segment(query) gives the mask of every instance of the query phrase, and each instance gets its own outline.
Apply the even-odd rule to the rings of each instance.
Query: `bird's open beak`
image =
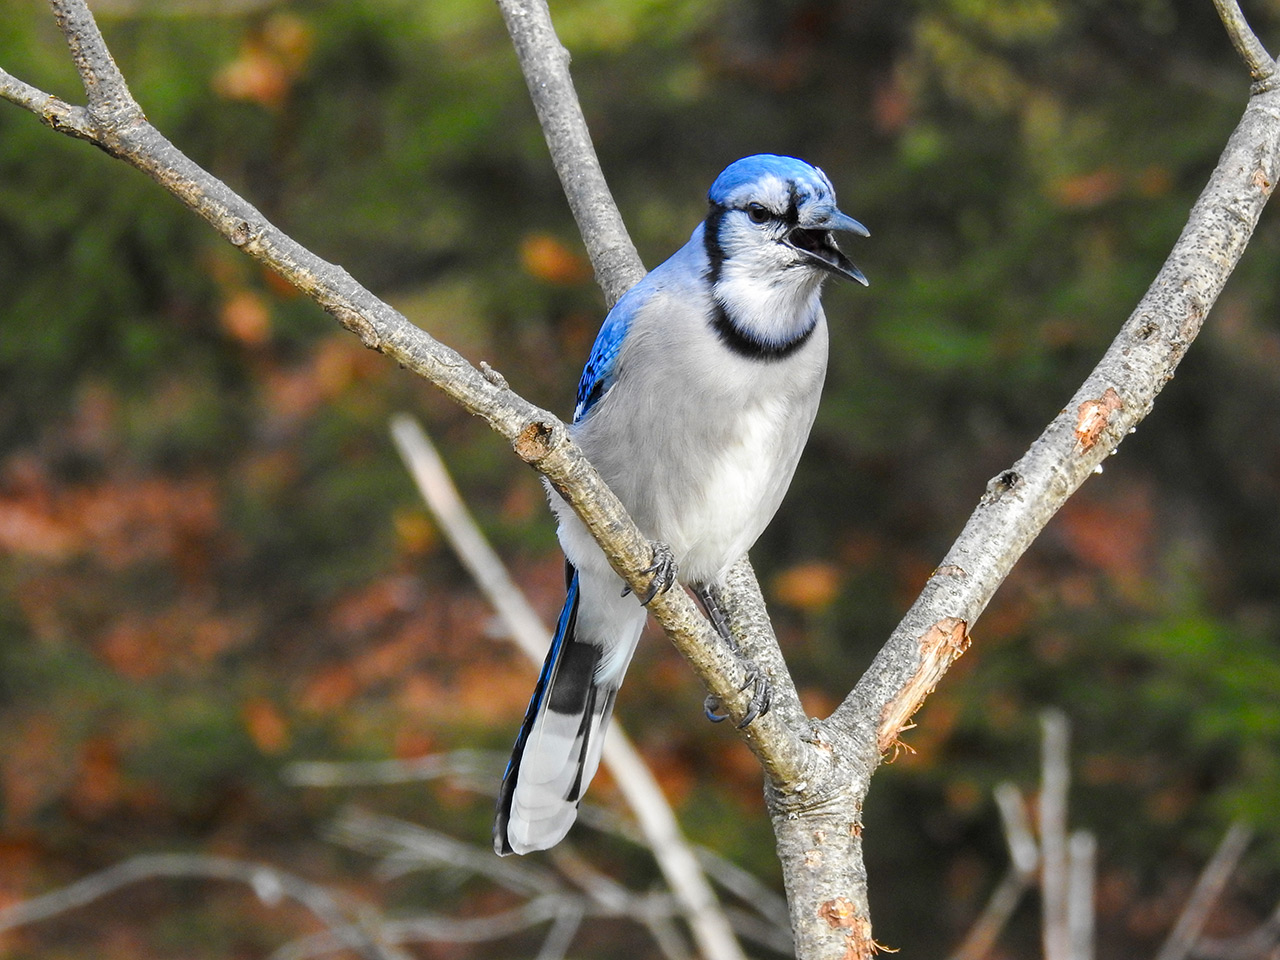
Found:
[[[860,222],[838,211],[819,227],[797,227],[791,230],[784,242],[821,268],[838,276],[853,280],[865,286],[869,285],[867,278],[839,249],[833,236],[833,231],[838,230],[854,233],[867,238],[871,234]]]

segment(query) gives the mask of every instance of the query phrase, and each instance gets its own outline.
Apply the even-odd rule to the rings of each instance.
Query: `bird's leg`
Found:
[[[727,616],[712,585],[708,584],[701,584],[693,587],[694,592],[700,601],[709,619],[719,636],[734,653],[740,653],[740,649],[736,640],[732,635]]]
[[[666,592],[677,580],[677,565],[670,547],[661,541],[650,541],[652,556],[652,563],[641,571],[653,575],[643,596],[636,596],[640,603],[646,607],[659,593]],[[632,591],[629,585],[624,585],[621,596],[625,597]]]
[[[758,665],[751,659],[743,657],[740,646],[732,634],[727,617],[715,587],[711,584],[700,584],[693,587],[694,592],[701,602],[716,632],[729,648],[743,663],[746,677],[740,691],[751,687],[752,691],[746,714],[738,726],[743,729],[758,717],[768,712],[771,704],[772,691],[770,682]],[[716,696],[708,695],[704,702],[704,712],[708,719],[717,723],[727,719],[727,714],[718,713],[722,705]]]

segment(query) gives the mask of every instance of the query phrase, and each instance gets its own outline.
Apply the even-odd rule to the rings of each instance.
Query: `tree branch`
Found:
[[[1067,819],[1069,776],[1069,726],[1065,715],[1060,710],[1049,710],[1042,713],[1041,784],[1038,807],[1040,844],[1043,953],[1045,960],[1070,960],[1070,940],[1068,920],[1068,884],[1069,864],[1067,830]]]
[[[521,66],[551,157],[595,271],[595,275],[609,308],[646,273],[626,229],[601,170],[568,68],[570,57],[555,33],[546,0],[497,0]]]
[[[1184,960],[1192,951],[1211,910],[1219,898],[1252,837],[1252,831],[1244,823],[1236,822],[1229,828],[1212,857],[1202,872],[1188,901],[1155,960]]]
[[[1262,86],[1271,80],[1276,71],[1276,64],[1259,39],[1249,26],[1236,0],[1213,0],[1215,7],[1233,45],[1249,70],[1258,92],[1262,92]]]
[[[870,733],[924,669],[930,630],[952,617],[971,628],[1010,569],[1068,497],[1088,478],[1152,409],[1156,395],[1171,378],[1247,244],[1280,172],[1280,96],[1268,91],[1252,98],[1162,269],[1101,360],[1070,401],[1016,464],[993,478],[965,528],[872,665],[831,719],[868,747],[878,741]],[[947,663],[963,652],[958,645]]]
[[[986,905],[958,948],[949,960],[980,960],[987,955],[1010,920],[1021,898],[1034,883],[1039,862],[1039,851],[1020,792],[1013,784],[1005,782],[996,787],[995,796],[1010,857],[1010,867],[990,896]]]
[[[308,909],[326,928],[327,934],[339,948],[353,949],[368,960],[396,960],[400,955],[387,950],[351,921],[327,888],[271,866],[219,857],[183,854],[157,854],[137,856],[49,893],[0,909],[0,932],[48,919],[106,896],[128,885],[156,878],[198,878],[235,881],[248,884],[265,904],[273,906],[283,899],[293,900]]]
[[[846,801],[856,814],[884,751],[968,643],[968,632],[1012,567],[1060,507],[1151,410],[1156,396],[1170,379],[1248,243],[1280,172],[1280,93],[1266,89],[1253,95],[1165,264],[1107,351],[1071,400],[1015,465],[994,477],[960,535],[919,596],[848,697],[822,726],[822,741],[835,744],[833,776],[847,785]],[[845,940],[852,956],[870,956],[877,948],[871,939],[858,821],[845,818],[848,851],[844,857],[823,857],[821,867],[787,875],[800,957],[835,952]],[[818,790],[823,799],[812,818],[794,807],[773,819],[785,867],[788,855],[804,856],[815,828],[830,838],[840,822],[829,815],[830,793]],[[816,917],[796,904],[819,903],[828,915]]]
[[[353,279],[344,269],[324,261],[275,227],[254,207],[184,155],[138,112],[131,96],[117,85],[118,74],[83,0],[49,0],[98,105],[88,110],[89,124],[79,134],[155,179],[232,243],[311,297],[365,343],[432,382],[463,408],[483,418],[512,444],[518,456],[546,476],[583,520],[620,576],[636,593],[644,593],[650,578],[651,546],[554,416],[523,399],[492,371],[483,374],[456,352],[435,340]],[[648,609],[736,723],[746,716],[745,670],[739,659],[724,647],[692,599],[678,588],[658,595]],[[803,780],[811,750],[772,712],[753,723],[746,739],[770,778],[781,785]],[[31,110],[39,101],[28,87],[7,98]]]

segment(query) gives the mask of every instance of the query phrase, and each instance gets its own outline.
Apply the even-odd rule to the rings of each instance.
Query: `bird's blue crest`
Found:
[[[708,193],[709,202],[718,205],[731,206],[742,199],[744,192],[753,190],[768,177],[795,184],[799,191],[815,199],[830,199],[834,204],[834,190],[829,180],[821,170],[798,158],[768,154],[758,154],[739,159],[724,169],[713,183]]]

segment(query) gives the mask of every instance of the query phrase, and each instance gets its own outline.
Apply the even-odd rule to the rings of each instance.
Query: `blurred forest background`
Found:
[[[403,758],[466,747],[508,751],[534,678],[435,531],[386,435],[389,414],[412,410],[427,422],[485,528],[548,620],[562,601],[561,563],[540,484],[499,439],[247,260],[142,175],[0,104],[0,906],[52,889],[141,851],[199,851],[264,860],[401,910],[492,911],[501,895],[427,875],[377,883],[367,860],[328,843],[324,829],[345,802],[431,825],[486,849],[492,798],[430,784],[334,791],[290,786],[281,775],[292,761]],[[823,167],[872,237],[849,248],[872,286],[829,289],[833,356],[824,405],[789,498],[752,555],[808,709],[823,716],[851,686],[954,538],[989,478],[1012,463],[1067,400],[1155,274],[1245,103],[1249,82],[1207,0],[554,0],[552,7],[610,184],[649,266],[681,245],[704,212],[706,186],[728,161],[758,151],[797,154]],[[1041,708],[1060,706],[1074,721],[1072,823],[1098,835],[1100,957],[1152,955],[1228,822],[1242,817],[1260,831],[1211,930],[1238,933],[1268,914],[1280,889],[1280,491],[1280,218],[1271,210],[1200,338],[1149,419],[1050,525],[975,627],[975,643],[920,713],[906,753],[878,773],[865,814],[876,938],[913,956],[942,956],[964,932],[1007,863],[990,789],[1003,778],[1034,785]],[[474,361],[490,361],[525,396],[564,415],[603,311],[496,8],[489,0],[100,0],[93,5],[135,95],[160,130],[274,221]],[[757,768],[733,733],[701,719],[702,690],[663,639],[643,644],[617,707],[693,837],[778,883]],[[0,957],[258,958],[312,926],[300,910],[269,909],[242,886],[161,880],[0,939]],[[80,87],[46,7],[24,0],[0,11],[0,65],[76,103]],[[617,875],[654,874],[648,858],[580,827],[572,841]],[[645,955],[629,928],[591,926],[572,953],[597,957]],[[414,948],[429,957],[524,955],[538,941],[515,939],[493,947]],[[1030,903],[1000,947],[1001,956],[1038,956]],[[1265,43],[1280,45],[1280,1],[1263,0],[1247,10]],[[618,804],[606,777],[591,798]]]

